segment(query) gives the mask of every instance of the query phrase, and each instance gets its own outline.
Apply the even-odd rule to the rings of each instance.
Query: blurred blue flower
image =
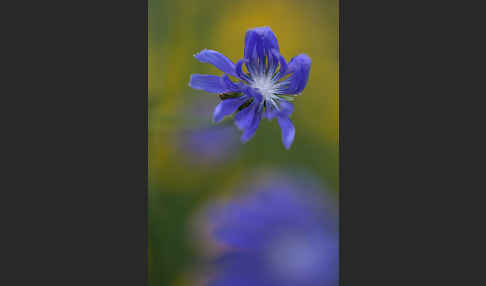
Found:
[[[203,100],[196,97],[188,104],[184,106],[184,110],[179,113],[184,114],[190,114],[194,116],[194,120],[190,117],[185,126],[182,126],[177,134],[177,146],[182,152],[183,157],[190,163],[200,165],[198,164],[212,165],[225,162],[238,154],[238,135],[234,127],[230,124],[210,125],[209,121],[200,120],[200,117],[210,111],[216,100]]]
[[[216,272],[209,286],[311,286],[338,286],[338,224],[335,209],[325,207],[326,203],[319,194],[308,185],[293,182],[277,177],[275,180],[260,182],[254,187],[249,188],[253,190],[240,198],[215,207],[210,214],[214,238],[228,249],[215,261]]]
[[[190,159],[191,162],[199,164],[202,163],[210,165],[223,162],[232,157],[236,154],[236,146],[237,140],[236,133],[233,126],[225,125],[218,126],[209,126],[183,130],[180,135],[179,144],[183,151],[185,157]]]
[[[244,57],[235,64],[224,55],[216,51],[206,49],[195,55],[195,58],[204,63],[210,63],[226,74],[222,76],[193,74],[190,79],[189,86],[195,89],[202,90],[213,93],[224,94],[223,99],[216,107],[213,113],[213,122],[219,122],[226,116],[238,112],[233,119],[238,128],[243,131],[241,142],[247,142],[255,134],[263,114],[269,121],[276,117],[282,131],[282,141],[285,148],[289,149],[295,137],[295,129],[289,117],[293,111],[293,105],[288,101],[293,101],[295,96],[302,92],[307,83],[312,60],[305,54],[296,55],[288,64],[280,52],[276,36],[269,27],[259,27],[247,31],[245,38]],[[248,72],[244,73],[242,69],[244,63]],[[229,76],[237,78],[237,82],[232,81]]]

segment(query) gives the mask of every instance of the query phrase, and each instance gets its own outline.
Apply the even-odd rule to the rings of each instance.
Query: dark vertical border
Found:
[[[10,76],[17,75],[21,78],[7,98],[18,101],[4,105],[13,110],[15,115],[8,118],[15,133],[2,133],[3,141],[12,141],[14,146],[4,149],[14,156],[10,174],[4,175],[14,183],[0,188],[18,199],[1,199],[13,209],[6,211],[9,221],[17,218],[11,229],[2,228],[3,237],[12,239],[1,244],[14,251],[3,272],[13,277],[0,285],[147,285],[148,244],[147,239],[148,115],[148,22],[147,0],[137,1],[104,1],[48,2],[29,5],[21,4],[18,10],[11,9],[9,14],[22,11],[12,19],[9,31],[18,23],[19,31],[13,32],[14,38],[3,41],[13,47],[7,56],[15,61]]]
[[[387,230],[392,230],[392,225],[384,221],[394,215],[387,209],[393,203],[388,200],[390,193],[398,193],[393,184],[386,186],[387,174],[391,165],[385,164],[384,159],[394,156],[386,152],[391,129],[386,125],[394,119],[384,114],[390,107],[383,106],[392,98],[396,98],[392,87],[382,88],[390,83],[384,82],[394,69],[382,69],[384,64],[390,62],[392,58],[387,58],[386,43],[392,37],[384,31],[393,23],[381,20],[389,15],[381,9],[386,7],[376,1],[340,0],[339,54],[340,58],[339,92],[340,180],[340,285],[360,285],[364,284],[383,285],[398,285],[396,279],[389,280],[395,262],[390,255],[396,250],[389,248],[392,241]],[[384,95],[392,96],[387,100]]]
[[[459,115],[459,111],[474,113],[469,100],[462,97],[468,92],[458,91],[469,87],[472,77],[468,78],[469,83],[460,83],[458,74],[467,74],[468,69],[452,65],[453,61],[466,62],[472,46],[454,33],[465,34],[469,27],[459,28],[460,23],[469,23],[457,19],[451,20],[450,15],[478,18],[470,16],[471,6],[454,3],[441,5],[438,14],[436,3],[424,1],[411,2],[340,0],[340,224],[340,285],[443,285],[454,284],[469,285],[470,274],[460,273],[461,264],[471,266],[469,257],[458,257],[457,253],[473,253],[465,250],[474,236],[462,231],[473,216],[460,217],[472,208],[472,204],[460,200],[470,199],[467,189],[476,191],[478,187],[467,187],[470,177],[458,180],[460,171],[453,170],[466,168],[469,164],[454,161],[454,152],[460,152],[465,157],[473,142],[465,129],[471,122],[466,115]],[[461,118],[468,118],[468,123],[460,123]],[[458,146],[460,140],[468,146]],[[458,235],[469,242],[459,241]],[[456,49],[458,45],[469,51]],[[468,107],[457,107],[467,102]],[[469,208],[466,212],[458,207]]]

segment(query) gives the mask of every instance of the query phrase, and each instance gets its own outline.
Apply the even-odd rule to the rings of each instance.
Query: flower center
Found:
[[[273,80],[271,75],[264,75],[262,76],[257,76],[253,78],[253,83],[252,81],[251,86],[259,91],[263,97],[264,100],[269,101],[274,105],[276,105],[275,99],[279,98],[275,95],[276,91],[276,86],[274,81]]]

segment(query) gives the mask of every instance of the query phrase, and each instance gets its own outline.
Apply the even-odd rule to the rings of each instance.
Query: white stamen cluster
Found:
[[[267,75],[263,74],[265,75],[254,76],[252,81],[251,86],[259,91],[263,97],[263,100],[270,103],[278,110],[277,100],[279,100],[279,96],[277,95],[279,91],[279,87],[280,87],[279,83],[275,81],[271,75]]]

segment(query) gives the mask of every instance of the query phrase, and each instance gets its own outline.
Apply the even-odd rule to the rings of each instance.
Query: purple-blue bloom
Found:
[[[233,126],[223,125],[211,126],[195,127],[191,129],[183,130],[180,135],[179,143],[186,157],[193,163],[200,164],[212,165],[223,162],[235,156],[236,154],[236,146],[238,142],[236,132]]]
[[[297,183],[281,178],[275,180],[260,182],[253,186],[238,199],[230,201],[213,209],[210,215],[214,238],[227,249],[215,262],[215,273],[208,286],[311,286],[338,286],[338,221],[334,210],[327,208],[321,196],[307,185]]]
[[[177,147],[188,163],[199,165],[204,165],[211,166],[223,163],[237,156],[238,152],[238,135],[234,127],[229,124],[210,125],[209,120],[201,120],[200,117],[211,111],[217,99],[203,100],[202,98],[192,97],[190,104],[186,104],[179,114],[189,114],[195,117],[183,116],[187,119],[187,124],[180,126],[177,135]]]
[[[234,121],[238,128],[243,131],[241,142],[247,142],[254,135],[263,116],[270,120],[276,117],[282,132],[282,142],[286,149],[290,148],[295,136],[295,129],[289,117],[293,111],[293,105],[290,101],[294,100],[297,95],[302,92],[307,83],[312,60],[306,54],[300,54],[291,59],[288,64],[280,52],[279,46],[275,35],[269,27],[258,27],[247,31],[245,38],[244,57],[235,64],[224,55],[216,51],[206,49],[195,55],[196,59],[204,63],[210,63],[225,73],[223,76],[195,74],[191,75],[189,86],[196,89],[219,94],[232,94],[229,98],[221,101],[214,110],[213,115],[214,122],[219,122],[226,116],[236,113]],[[246,65],[247,72],[243,72],[243,65]],[[231,80],[229,76],[236,77],[236,81]]]

